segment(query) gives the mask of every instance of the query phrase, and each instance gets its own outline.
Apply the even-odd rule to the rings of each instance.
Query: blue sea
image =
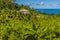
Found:
[[[56,14],[60,13],[60,9],[36,9],[36,11],[45,13],[50,14]]]

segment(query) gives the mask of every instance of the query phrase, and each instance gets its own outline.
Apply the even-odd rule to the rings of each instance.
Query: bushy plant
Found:
[[[1,7],[0,7],[0,40],[60,40],[60,14],[43,14],[41,12],[37,12],[35,10],[30,8],[29,6],[24,6],[24,5],[21,5],[21,6],[20,5],[16,6],[17,4],[14,3],[12,4],[13,1],[12,2],[8,0],[9,2],[6,2],[5,0],[2,0],[0,1],[1,3],[5,3],[5,5],[4,4],[0,4]],[[18,8],[22,9],[23,8],[29,10],[30,12],[29,14],[22,14],[22,13],[16,11],[19,10]],[[15,6],[12,6],[14,4]],[[1,5],[4,5],[4,6],[1,6]],[[11,7],[10,6],[11,5]],[[4,7],[5,6],[5,8]],[[4,2],[3,1],[4,1]],[[10,3],[9,2],[10,2]],[[6,3],[7,3],[7,4]],[[11,3],[11,4],[10,4]],[[7,6],[6,6],[7,5]]]

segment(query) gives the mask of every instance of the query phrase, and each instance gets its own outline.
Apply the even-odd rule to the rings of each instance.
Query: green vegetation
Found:
[[[0,40],[60,40],[60,14],[46,14],[37,12],[32,8],[28,7],[30,6],[19,5],[15,3],[15,0],[11,1],[11,0],[4,1],[6,0],[0,0]],[[28,10],[31,12],[28,14],[24,14],[17,12],[18,10],[23,9],[23,8]],[[8,2],[7,3],[7,1],[8,1]],[[14,6],[13,7],[13,5],[14,5]]]

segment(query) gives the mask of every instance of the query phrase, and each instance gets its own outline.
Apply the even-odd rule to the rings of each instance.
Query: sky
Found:
[[[31,7],[35,8],[36,9],[60,9],[60,0],[19,0],[15,1],[19,4],[28,5]]]

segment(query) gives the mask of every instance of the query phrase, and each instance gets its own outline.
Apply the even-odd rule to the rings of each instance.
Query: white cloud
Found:
[[[46,3],[42,2],[39,4],[43,5]]]
[[[30,3],[26,4],[29,5],[30,5]]]
[[[45,2],[41,2],[39,3],[27,3],[27,5],[34,5],[41,6],[45,5]]]
[[[37,3],[36,5],[41,6],[45,4],[44,2],[39,2],[41,3]]]
[[[46,4],[43,2],[39,2],[41,3],[38,3],[35,5],[42,6]]]

